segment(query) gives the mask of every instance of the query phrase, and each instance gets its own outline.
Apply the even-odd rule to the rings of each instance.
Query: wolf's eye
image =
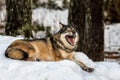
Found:
[[[67,31],[68,31],[72,29],[68,28]]]
[[[73,31],[69,29],[68,31],[67,29],[67,32],[71,32]]]
[[[74,30],[76,29],[72,28],[73,31],[76,31]]]

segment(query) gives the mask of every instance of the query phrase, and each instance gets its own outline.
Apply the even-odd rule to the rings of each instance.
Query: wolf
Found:
[[[59,24],[60,28],[60,30],[51,37],[48,37],[40,39],[32,39],[30,40],[22,39],[14,41],[13,43],[9,45],[5,52],[5,56],[12,59],[18,60],[35,61],[43,61],[41,60],[48,61],[56,61],[65,60],[65,59],[73,61],[79,65],[82,69],[88,72],[91,72],[95,69],[90,67],[89,67],[82,62],[78,60],[75,59],[74,54],[77,47],[78,41],[79,41],[79,37],[78,33],[77,28],[74,24],[65,25],[60,22]]]

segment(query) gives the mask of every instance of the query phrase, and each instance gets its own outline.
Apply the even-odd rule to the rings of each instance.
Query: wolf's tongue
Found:
[[[74,38],[70,37],[72,38],[69,37],[68,40],[71,45],[74,46]]]

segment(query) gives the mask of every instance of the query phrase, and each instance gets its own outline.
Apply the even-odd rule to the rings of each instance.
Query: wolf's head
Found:
[[[59,23],[60,29],[54,36],[54,40],[56,40],[57,44],[57,46],[58,44],[60,48],[61,47],[63,49],[70,51],[72,51],[76,49],[79,38],[78,34],[75,28],[77,26],[72,25],[74,24],[66,25],[65,25],[61,23]]]

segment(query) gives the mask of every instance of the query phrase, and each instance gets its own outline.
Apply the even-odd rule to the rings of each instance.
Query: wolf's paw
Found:
[[[82,68],[82,69],[88,72],[93,72],[94,70],[94,68],[89,67],[86,67]]]

